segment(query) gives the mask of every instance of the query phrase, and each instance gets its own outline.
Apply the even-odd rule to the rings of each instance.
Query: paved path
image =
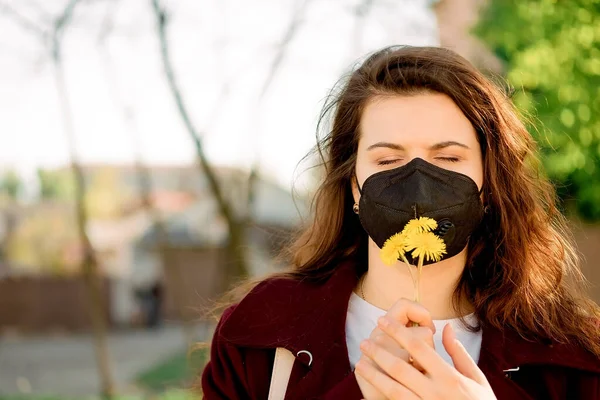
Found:
[[[100,391],[91,335],[72,335],[59,337],[0,337],[0,395],[23,393],[44,394],[64,396],[78,396],[96,394]],[[125,390],[130,382],[141,372],[179,351],[185,348],[182,329],[176,326],[167,326],[155,331],[132,331],[113,333],[108,337],[113,367],[113,373],[119,389]],[[205,330],[203,326],[198,328],[198,337],[203,337]]]

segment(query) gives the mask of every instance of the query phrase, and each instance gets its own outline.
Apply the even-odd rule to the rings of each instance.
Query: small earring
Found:
[[[490,212],[491,208],[489,205],[486,205],[484,208],[484,214],[488,214]]]
[[[359,207],[358,203],[354,203],[353,207],[353,211],[355,214],[359,214]]]

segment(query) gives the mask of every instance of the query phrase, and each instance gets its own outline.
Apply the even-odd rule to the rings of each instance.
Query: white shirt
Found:
[[[378,308],[364,300],[359,296],[353,293],[350,298],[346,321],[346,339],[349,355],[350,363],[353,369],[360,358],[362,354],[359,347],[360,343],[369,337],[372,331],[377,325],[378,318],[385,315],[386,311]],[[480,353],[482,338],[482,334],[481,330],[477,332],[470,332],[462,326],[458,319],[450,319],[446,320],[433,320],[436,330],[433,337],[435,349],[442,358],[451,365],[453,365],[451,358],[446,351],[442,343],[442,332],[445,325],[450,323],[454,329],[456,334],[456,338],[461,342],[475,362],[478,362]],[[473,313],[464,318],[469,324],[476,325],[476,319]]]

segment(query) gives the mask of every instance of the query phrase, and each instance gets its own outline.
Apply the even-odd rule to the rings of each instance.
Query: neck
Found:
[[[381,260],[379,254],[380,250],[375,243],[369,240],[369,262],[368,271],[362,283],[362,290],[367,301],[377,307],[388,311],[400,298],[415,299],[415,291],[409,268],[411,268],[415,277],[417,277],[417,268],[399,261],[393,266],[386,266]],[[429,310],[433,319],[447,319],[459,317],[460,313],[453,305],[453,297],[455,289],[463,272],[466,262],[466,249],[454,257],[423,267],[420,282],[420,303]],[[461,309],[470,311],[472,307],[468,304],[461,304]]]

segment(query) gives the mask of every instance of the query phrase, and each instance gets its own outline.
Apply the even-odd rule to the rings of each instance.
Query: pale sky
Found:
[[[258,94],[295,8],[302,0],[231,0],[193,1],[171,0],[163,2],[171,12],[169,35],[173,60],[184,97],[198,129],[202,131],[207,155],[214,163],[247,166],[258,156],[262,173],[289,187],[298,162],[315,143],[316,122],[324,97],[337,80],[357,58],[380,47],[392,44],[438,45],[438,36],[435,15],[430,8],[431,0],[375,0],[365,19],[359,24],[353,10],[365,0],[309,0],[299,29],[287,49],[281,67],[264,101],[258,102]],[[194,149],[177,112],[163,75],[154,18],[150,11],[150,0],[107,1],[81,5],[65,37],[64,52],[69,97],[72,105],[79,157],[83,162],[130,163],[134,160],[131,131],[137,131],[143,158],[147,163],[186,164],[194,159]],[[15,167],[25,176],[32,176],[36,168],[63,165],[68,162],[67,145],[61,123],[52,65],[39,41],[5,15],[2,4],[9,5],[31,20],[44,22],[44,12],[53,15],[65,5],[65,0],[1,0],[0,5],[0,167]],[[97,37],[106,14],[113,15],[114,29],[102,46]],[[128,123],[124,117],[124,107],[129,108],[133,117]],[[37,3],[42,4],[46,11],[40,12]]]

